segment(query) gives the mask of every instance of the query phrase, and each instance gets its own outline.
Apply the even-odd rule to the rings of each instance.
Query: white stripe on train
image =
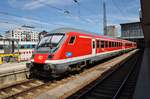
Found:
[[[121,49],[119,50],[111,51],[107,52],[99,53],[95,55],[89,54],[91,55],[86,55],[82,56],[69,58],[65,59],[55,60],[46,60],[45,63],[57,64],[61,64],[70,62],[77,61],[82,59],[91,58],[96,56],[103,55],[110,53],[115,53],[116,52],[123,51],[123,49]],[[125,49],[127,50],[134,49],[132,48],[127,48],[129,49]],[[34,59],[32,59],[31,62],[34,62]]]

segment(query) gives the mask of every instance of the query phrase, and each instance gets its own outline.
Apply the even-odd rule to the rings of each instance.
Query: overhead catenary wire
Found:
[[[80,2],[78,1],[80,0],[74,0],[72,1],[78,5],[78,14],[80,18],[81,13],[81,9],[82,9],[87,12],[91,14],[92,15],[93,15],[93,11],[92,10],[85,6],[82,6],[84,5]],[[90,20],[92,23],[97,24],[99,21],[98,22],[93,20],[94,19],[89,18],[87,19],[85,19],[89,21]]]
[[[62,24],[58,24],[48,23],[44,22],[46,24],[45,26],[42,26],[43,21],[37,20],[33,18],[33,17],[29,19],[29,18],[18,15],[6,12],[2,11],[0,11],[0,14],[3,15],[11,16],[19,18],[24,18],[28,20],[33,20],[31,19],[38,21],[39,21],[38,24],[37,24],[36,23],[36,29],[38,27],[38,29],[43,27],[46,28],[47,28],[47,26],[51,25],[55,25],[59,26],[63,27],[61,26],[65,27],[66,26]],[[1,23],[9,24],[13,24],[18,26],[21,25],[20,26],[25,24],[18,23],[20,24],[17,24],[15,23],[17,22],[13,23],[8,22],[10,21],[8,17],[8,20],[5,16],[5,18],[1,18],[0,16],[0,19]],[[37,22],[32,23],[34,24]],[[40,25],[41,25],[41,26],[37,26],[38,25]],[[12,20],[11,20],[12,22],[14,21]],[[6,20],[5,22],[3,21]],[[40,22],[41,22],[42,22],[41,24]],[[70,16],[71,16],[71,15],[70,14]],[[1,20],[2,20],[2,21],[1,22]],[[24,20],[23,19],[23,21],[24,21]],[[6,23],[6,21],[7,21],[7,22]],[[34,26],[34,25],[33,24],[33,26]]]
[[[0,13],[1,15],[12,16],[14,17],[20,18],[20,20],[22,20],[21,18],[23,18],[29,20],[30,21],[34,20],[35,22],[31,23],[36,25],[36,29],[35,30],[41,28],[41,27],[47,28],[47,26],[56,25],[56,26],[65,26],[65,25],[61,25],[61,24],[53,24],[53,23],[47,23],[47,22],[44,22],[36,19],[38,19],[30,18],[30,19],[26,17],[24,17],[16,14],[13,14],[13,13],[8,13],[8,12],[0,11]],[[13,27],[24,25],[24,23],[20,23],[20,22],[17,25],[15,19],[14,20],[15,22],[13,22],[13,20],[11,20],[12,22],[10,22],[9,17],[2,18],[0,17],[1,20],[0,20],[0,23],[2,23],[7,25],[8,24],[8,25],[12,25],[12,26],[10,26],[12,28]],[[45,26],[42,25],[45,24]],[[36,24],[38,22],[38,24]],[[41,24],[40,22],[42,22]],[[32,25],[33,27],[34,25]],[[40,24],[41,26],[39,26]],[[7,20],[5,21],[5,20]],[[36,22],[36,21],[38,21]],[[23,20],[24,21],[24,20]],[[29,25],[29,24],[28,24]],[[31,25],[31,24],[30,25]]]
[[[78,15],[80,18],[80,2],[79,4],[78,0],[73,0],[78,6]]]
[[[84,5],[80,2],[78,1],[80,0],[72,0],[79,6],[81,6],[79,7],[85,10],[85,11],[91,13],[89,14],[93,14],[93,11],[87,7],[86,6],[82,6]]]
[[[19,20],[23,20],[21,18],[31,21],[30,20],[40,21],[38,23],[39,25],[41,21],[42,22],[41,25],[43,25],[43,23],[47,24],[44,26],[48,25],[46,26],[51,25],[64,26],[66,25],[61,24],[57,23],[59,24],[55,23],[52,23],[44,22],[43,21],[33,17],[27,18],[29,17],[24,17],[24,16],[12,13],[4,11],[0,11],[1,16],[2,15],[13,16],[19,18],[21,19]],[[80,15],[78,16],[74,14],[67,10],[59,8],[60,7],[56,7],[52,5],[46,4],[46,6],[50,6],[49,7],[57,10],[58,11],[62,12],[67,15],[73,18],[77,18],[81,20],[82,21],[86,22],[87,23],[92,23],[97,24],[95,22],[91,20],[91,22],[89,19],[81,17]],[[33,22],[34,25],[36,22]],[[80,5],[79,2],[78,4]],[[10,22],[7,23],[9,24]],[[11,20],[7,20],[9,21]],[[25,21],[24,19],[23,21]],[[80,12],[80,9],[79,10]]]
[[[0,23],[7,24],[4,26],[9,25],[7,28],[8,28],[8,27],[12,29],[15,28],[25,25],[23,24],[18,24],[6,21],[4,21],[0,20]],[[47,27],[44,27],[44,28],[40,26],[35,26],[37,27],[33,30],[37,30],[41,29],[39,30],[43,29],[47,29]],[[3,28],[2,26],[1,28]],[[6,31],[5,29],[4,31]]]
[[[122,17],[126,17],[128,19],[126,15],[124,13],[123,9],[122,9],[116,4],[115,0],[111,0],[113,5],[117,8],[115,9],[118,9],[119,12]]]
[[[27,20],[33,20],[38,21],[43,23],[47,23],[45,24],[49,25],[47,24],[51,25],[64,26],[63,24],[50,23],[44,22],[40,20],[36,20],[38,19],[31,17],[33,18],[29,18],[25,17],[19,15],[6,12],[2,11],[0,11],[0,15],[1,14],[9,16],[12,16],[20,18],[23,18]],[[35,23],[36,23],[36,22],[35,21]],[[41,23],[41,25],[42,25],[42,24]]]
[[[47,3],[40,1],[39,0],[40,3],[45,5],[46,6],[50,8],[52,8],[60,12],[72,17],[72,18],[76,18],[80,19],[80,20],[85,22],[88,23],[92,23],[96,24],[94,21],[92,22],[87,21],[90,19],[85,18],[80,17],[82,16],[78,16],[72,13],[68,10],[60,8],[57,7]],[[80,14],[80,11],[78,11],[78,14]],[[77,0],[75,0],[75,1],[76,1]],[[78,4],[79,4],[79,3],[78,2]],[[80,9],[79,8],[79,10],[80,10]]]

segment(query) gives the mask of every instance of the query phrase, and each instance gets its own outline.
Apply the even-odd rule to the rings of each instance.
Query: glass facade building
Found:
[[[134,22],[130,23],[126,23],[120,24],[121,26],[121,37],[124,38],[144,38],[142,29],[141,24],[140,22]]]

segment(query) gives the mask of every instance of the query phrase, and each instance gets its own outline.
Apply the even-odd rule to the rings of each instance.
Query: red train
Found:
[[[69,71],[79,70],[87,65],[100,60],[128,51],[135,49],[137,46],[135,42],[107,37],[105,36],[94,35],[89,32],[71,28],[60,28],[50,32],[50,34],[45,35],[38,44],[32,57],[31,62],[26,66],[29,68],[30,72],[30,76],[33,75],[45,77],[54,76],[52,77],[58,76],[65,73]]]

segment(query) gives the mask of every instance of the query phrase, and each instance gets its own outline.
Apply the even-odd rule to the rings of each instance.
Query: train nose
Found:
[[[34,57],[34,62],[37,63],[45,63],[46,59],[47,61],[48,55],[49,54],[36,54]]]

